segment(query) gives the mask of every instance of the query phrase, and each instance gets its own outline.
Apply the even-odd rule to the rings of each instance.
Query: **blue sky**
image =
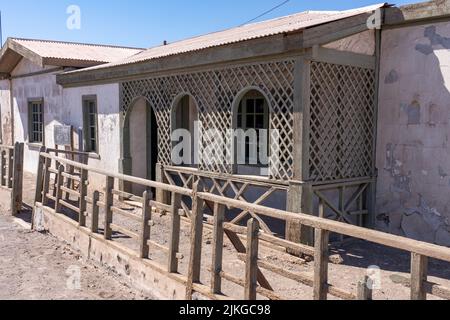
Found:
[[[46,39],[94,43],[114,44],[126,46],[149,47],[161,44],[165,40],[171,42],[197,35],[237,26],[280,4],[284,0],[228,0],[224,1],[212,0],[166,0],[162,1],[136,0],[38,0],[0,0],[0,8],[3,20],[3,42],[9,36],[16,37]],[[382,2],[375,0],[317,0],[313,1],[301,0],[290,0],[290,2],[260,19],[264,20],[306,10],[339,10],[348,9]],[[81,10],[81,30],[70,30],[65,26],[69,15],[65,12],[70,5],[77,5]],[[399,5],[419,1],[413,0],[398,0],[393,2]]]

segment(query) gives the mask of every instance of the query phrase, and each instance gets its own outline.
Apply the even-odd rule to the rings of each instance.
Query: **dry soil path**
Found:
[[[125,283],[111,270],[107,270],[82,260],[79,254],[50,235],[29,231],[15,223],[11,217],[0,215],[0,299],[13,300],[65,300],[69,299],[80,300],[109,300],[152,299],[152,297],[137,291],[133,289]]]

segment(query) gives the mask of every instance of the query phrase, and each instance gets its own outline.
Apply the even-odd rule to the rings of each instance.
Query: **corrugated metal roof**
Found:
[[[280,34],[298,31],[314,26],[350,17],[364,13],[370,12],[383,7],[385,3],[344,11],[308,11],[270,20],[246,25],[218,32],[208,34],[148,49],[136,55],[115,62],[71,72],[82,72],[86,70],[100,69],[146,61],[189,52],[250,40]]]
[[[113,46],[92,44],[88,44],[65,42],[42,40],[11,38],[11,40],[32,51],[43,58],[52,59],[58,59],[106,63],[120,60],[134,55],[143,51],[143,49],[132,48]]]

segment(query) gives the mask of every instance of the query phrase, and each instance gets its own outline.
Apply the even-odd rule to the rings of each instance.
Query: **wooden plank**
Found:
[[[212,263],[211,286],[211,292],[215,294],[221,294],[222,285],[220,273],[222,272],[224,235],[225,207],[226,206],[216,203],[214,205],[214,225],[213,240]]]
[[[236,233],[230,230],[225,229],[224,232],[238,253],[241,253],[246,254],[246,248]],[[260,269],[258,269],[258,282],[260,286],[266,289],[273,291],[272,287]]]
[[[0,159],[1,177],[0,176],[1,185],[5,187],[7,187],[7,171],[6,160],[7,162],[6,155],[6,150],[1,150]]]
[[[7,152],[8,162],[7,160],[8,166],[8,171],[7,186],[8,188],[12,188],[13,184],[14,163],[14,149],[8,149]]]
[[[317,61],[334,64],[359,67],[367,69],[375,69],[376,61],[375,56],[354,53],[350,52],[346,52],[333,49],[326,48],[320,47],[316,47],[313,51],[312,60]]]
[[[357,289],[357,300],[373,300],[372,283],[372,281],[369,276],[365,276],[363,280],[358,282]]]
[[[329,251],[328,247],[329,241],[329,232],[321,229],[317,230],[316,228],[315,237],[315,244],[314,267],[314,285],[313,289],[314,293],[314,300],[327,300],[328,288],[328,267]]]
[[[22,208],[23,192],[23,177],[24,167],[23,169],[24,163],[24,143],[16,143],[14,146],[13,172],[12,197],[12,209],[13,215],[19,213]]]
[[[193,286],[194,283],[198,283],[200,281],[201,261],[202,242],[203,234],[203,200],[198,197],[199,183],[198,181],[194,184],[192,200],[193,199],[191,223],[191,234],[190,243],[191,247],[190,252],[190,259],[189,264],[188,277],[186,289],[186,300],[192,300]]]
[[[62,187],[64,181],[64,177],[62,175],[65,169],[63,165],[60,165],[58,169],[57,183],[56,188],[57,192],[56,195],[56,199],[55,212],[57,213],[61,213],[61,208],[62,210],[61,203],[62,198],[63,194]]]
[[[138,240],[139,240],[140,236],[140,235],[123,227],[113,223],[110,223],[110,227],[113,231],[121,233],[133,239]]]
[[[37,170],[36,183],[35,199],[35,203],[42,203],[43,191],[44,173],[44,169],[46,161],[46,157],[45,159],[41,154],[41,153],[45,152],[45,147],[41,147],[39,154],[38,166]]]
[[[66,200],[59,199],[59,202],[60,208],[63,206],[81,215],[83,214],[79,209],[79,208],[65,201]],[[48,195],[48,197],[56,202],[56,197],[54,197],[50,195]]]
[[[114,187],[114,178],[109,176],[106,177],[105,194],[105,214],[104,233],[104,237],[107,241],[112,239],[112,231],[110,225],[112,223],[113,219],[113,214],[111,209],[113,205],[113,195],[112,191]]]
[[[248,230],[247,239],[247,246],[246,261],[244,295],[245,300],[251,300],[253,301],[257,299],[257,291],[256,293],[257,285],[258,263],[259,241],[258,235],[260,229],[258,220],[252,218],[248,221],[247,226]]]
[[[425,284],[427,280],[428,266],[428,257],[419,254],[413,253],[411,255],[411,300],[426,300],[427,294],[425,288]]]
[[[171,223],[170,240],[169,251],[168,268],[168,272],[173,273],[178,273],[178,262],[177,255],[179,252],[180,236],[180,232],[181,218],[179,214],[179,210],[181,207],[181,195],[174,192],[171,197]]]
[[[82,168],[81,173],[81,181],[79,187],[80,192],[79,203],[80,212],[79,219],[79,226],[84,227],[86,226],[86,217],[84,214],[85,210],[86,212],[87,204],[86,200],[88,185],[88,171]]]
[[[50,184],[50,168],[52,160],[48,158],[47,157],[45,161],[44,176],[43,191],[43,195],[42,202],[45,207],[48,203],[48,196]]]
[[[145,259],[149,258],[149,250],[148,241],[150,238],[151,226],[150,228],[149,222],[151,219],[151,207],[149,207],[149,201],[152,197],[150,191],[144,191],[142,199],[142,220],[140,240],[140,258],[145,258]]]
[[[91,231],[94,233],[98,233],[99,225],[99,207],[98,203],[100,199],[100,194],[98,191],[94,191],[92,201],[92,208],[91,227]]]

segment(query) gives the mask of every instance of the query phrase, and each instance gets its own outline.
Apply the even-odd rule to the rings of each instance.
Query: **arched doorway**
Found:
[[[142,97],[135,100],[131,105],[129,110],[124,119],[123,130],[123,160],[122,171],[124,174],[146,179],[156,180],[156,166],[158,159],[158,127],[154,110],[146,99]],[[125,192],[130,192],[137,195],[142,195],[146,188],[142,186],[124,184],[123,188]]]
[[[196,127],[198,124],[198,109],[197,104],[192,96],[188,94],[180,94],[175,100],[172,109],[171,119],[172,139],[173,146],[172,159],[172,163],[175,165],[181,166],[198,167],[198,153],[199,143],[198,130]],[[184,138],[189,138],[187,141],[184,141]]]

